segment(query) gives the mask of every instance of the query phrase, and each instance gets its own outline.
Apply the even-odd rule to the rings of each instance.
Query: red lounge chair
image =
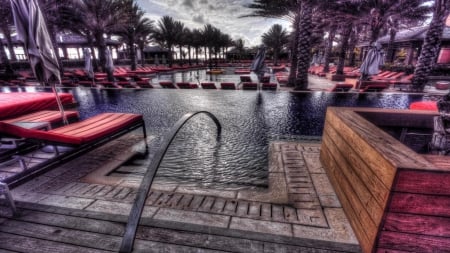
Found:
[[[41,169],[49,168],[50,166],[92,149],[111,140],[119,137],[142,126],[144,139],[146,138],[145,124],[142,115],[122,113],[103,113],[82,121],[77,122],[47,131],[23,128],[15,125],[0,121],[0,135],[23,138],[26,142],[36,143],[44,145],[54,145],[55,156],[9,178],[5,179],[5,183],[9,183],[16,182],[21,179],[28,176]],[[68,151],[60,152],[59,146],[73,147],[73,149]],[[147,153],[147,145],[145,145]]]
[[[270,81],[270,76],[263,76],[260,81],[262,83],[269,83]]]
[[[11,118],[16,117],[30,113],[43,110],[48,110],[58,108],[54,93],[38,92],[13,92],[11,93],[0,93],[0,119],[7,119]],[[73,105],[75,102],[72,94],[66,93],[59,93],[59,96],[63,105]]]
[[[277,84],[275,83],[263,83],[262,86],[262,90],[276,90],[277,88]]]
[[[120,133],[128,132],[139,127],[143,127],[145,131],[145,124],[142,115],[122,113],[103,113],[88,119],[67,125],[47,131],[28,129],[24,128],[8,123],[0,121],[0,133],[37,141],[45,143],[69,146],[81,146],[95,143],[105,138],[111,138],[116,137]]]
[[[252,82],[251,77],[249,76],[240,76],[240,81],[243,82]]]
[[[225,82],[220,84],[221,88],[221,89],[234,90],[236,89],[236,87],[234,83],[229,83]]]
[[[250,74],[251,71],[248,69],[237,69],[233,72],[236,74]]]
[[[258,86],[257,87],[257,83],[249,82],[245,82],[243,83],[242,84],[242,89],[245,90],[257,90]]]
[[[201,87],[204,89],[216,89],[216,87],[214,83],[201,83]]]
[[[176,88],[172,82],[161,82],[159,83],[162,88],[176,89]]]

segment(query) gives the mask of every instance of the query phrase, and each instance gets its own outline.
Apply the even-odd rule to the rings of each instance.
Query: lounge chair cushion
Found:
[[[112,135],[123,129],[124,129],[137,123],[143,121],[142,115],[122,113],[103,113],[82,121],[81,121],[47,131],[27,129],[4,122],[0,122],[0,132],[20,137],[45,141],[69,145],[81,145],[96,141],[108,136]]]
[[[40,111],[20,116],[13,118],[2,120],[3,121],[7,123],[22,122],[44,122],[55,123],[62,122],[62,119],[60,111],[42,110],[44,111]],[[79,115],[77,111],[65,111],[65,115],[68,120],[74,119],[78,119]]]
[[[39,92],[25,92],[21,93],[17,92],[11,93],[0,93],[0,119],[4,119],[13,117],[41,110],[46,110],[52,108],[57,108],[57,102],[53,93]],[[74,103],[74,99],[72,94],[64,93],[59,93],[61,100],[62,104],[69,104]]]

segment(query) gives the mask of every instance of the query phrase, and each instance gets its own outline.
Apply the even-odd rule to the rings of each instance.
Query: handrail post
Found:
[[[165,135],[164,142],[157,151],[152,161],[149,165],[140,185],[136,197],[135,201],[130,212],[119,252],[124,253],[132,252],[137,228],[139,223],[147,196],[152,184],[155,175],[166,152],[176,135],[186,122],[197,114],[204,113],[212,119],[217,126],[218,136],[221,134],[221,125],[217,118],[211,113],[207,111],[199,111],[197,112],[185,114],[172,128],[170,132]]]

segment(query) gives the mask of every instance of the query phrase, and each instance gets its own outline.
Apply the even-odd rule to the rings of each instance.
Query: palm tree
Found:
[[[11,5],[9,0],[0,0],[0,16],[4,17],[3,18],[1,23],[0,21],[0,30],[1,32],[4,36],[6,40],[10,56],[13,61],[17,61],[14,51],[12,43],[11,32],[10,28],[14,23],[12,15]],[[4,47],[0,50],[4,51]],[[7,59],[9,65],[9,61],[6,57],[6,61]],[[5,54],[6,56],[6,51]]]
[[[12,43],[10,27],[13,23],[11,7],[9,0],[0,0],[0,15],[4,18],[0,24],[0,30],[4,36],[7,42],[8,49],[12,60],[14,61],[16,60],[16,56],[14,52]],[[14,74],[14,70],[13,70],[9,59],[8,59],[3,41],[0,38],[0,58],[3,65],[5,69],[5,74],[4,79],[10,79]]]
[[[113,81],[114,79],[112,71],[106,67],[106,41],[105,37],[119,30],[123,29],[128,23],[128,14],[123,9],[122,3],[117,0],[73,0],[71,6],[64,6],[69,8],[64,12],[69,12],[71,17],[67,17],[71,21],[64,25],[66,26],[74,32],[86,36],[88,43],[93,43],[97,46],[99,53],[99,59],[102,70],[108,74],[108,80]]]
[[[178,45],[179,49],[180,56],[180,60],[179,64],[182,65],[184,52],[182,50],[186,40],[185,38],[185,34],[184,32],[185,28],[184,24],[180,21],[175,21],[175,29],[176,33],[175,40],[175,44]]]
[[[238,53],[238,58],[241,59],[242,59],[243,55],[245,52],[245,43],[243,39],[242,38],[238,38],[240,39],[237,39],[233,41],[233,45],[235,49]]]
[[[198,54],[199,56],[199,51],[203,45],[204,43],[203,36],[201,30],[197,29],[193,29],[191,33],[192,37],[191,46],[194,47],[195,53],[196,64],[199,64],[199,59]]]
[[[286,45],[289,41],[289,37],[286,30],[282,26],[278,24],[274,24],[267,32],[262,35],[262,41],[265,46],[269,48],[270,48],[273,53],[273,58],[275,66],[276,65],[278,65],[278,57],[281,52],[281,51]]]
[[[131,64],[131,69],[134,70],[136,69],[136,53],[135,44],[138,39],[138,35],[142,35],[142,32],[149,33],[152,29],[153,26],[152,21],[144,17],[145,12],[132,0],[124,0],[122,3],[122,10],[128,14],[128,22],[118,30],[114,32],[123,38],[127,44],[129,49]]]
[[[158,21],[158,25],[154,31],[153,36],[154,40],[162,46],[167,48],[169,51],[168,62],[169,60],[169,65],[171,68],[173,61],[173,53],[172,49],[176,42],[178,34],[177,31],[176,26],[176,22],[172,17],[168,16],[164,16]]]
[[[424,41],[417,65],[414,72],[414,77],[412,81],[413,90],[419,91],[423,91],[425,85],[428,81],[428,77],[433,67],[437,57],[439,51],[441,39],[443,31],[445,24],[445,20],[448,16],[450,12],[450,1],[446,0],[435,0],[434,5],[433,17],[430,24],[427,32]]]

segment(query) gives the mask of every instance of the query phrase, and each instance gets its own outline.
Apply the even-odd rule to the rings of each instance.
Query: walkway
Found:
[[[269,156],[269,188],[260,190],[208,189],[183,184],[155,181],[149,194],[135,245],[135,251],[156,252],[347,252],[359,252],[360,248],[336,195],[319,161],[320,143],[275,142],[270,144]],[[118,250],[126,221],[140,180],[138,173],[115,173],[123,163],[135,155],[137,136],[128,135],[58,167],[12,190],[13,195],[21,211],[19,218],[8,218],[8,209],[0,207],[4,218],[0,218],[0,249],[21,252],[101,252]]]

